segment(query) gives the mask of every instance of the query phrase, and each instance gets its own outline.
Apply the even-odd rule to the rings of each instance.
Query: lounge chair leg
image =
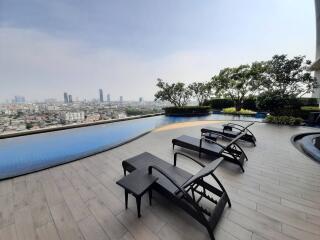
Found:
[[[127,169],[123,168],[124,174],[125,177],[126,175],[126,170]]]
[[[129,191],[125,190],[125,208],[128,209],[128,192]]]
[[[242,165],[240,163],[239,165],[243,173],[245,172],[245,171]]]
[[[150,189],[149,192],[149,205],[152,206],[152,189]]]
[[[207,229],[209,234],[209,236],[211,240],[215,240],[213,233],[214,232],[210,229]]]
[[[138,214],[138,218],[142,217],[141,216],[141,197],[139,196],[136,197],[137,210]]]
[[[173,143],[173,151],[175,146]]]
[[[225,189],[222,184],[216,176],[212,173],[211,175],[215,180],[223,192],[226,194],[229,207],[231,207],[231,202],[229,197]]]

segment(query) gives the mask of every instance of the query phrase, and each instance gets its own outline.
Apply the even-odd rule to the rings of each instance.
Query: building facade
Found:
[[[104,102],[103,94],[103,90],[101,89],[99,89],[99,96],[100,102]]]
[[[66,92],[64,92],[64,103],[66,103],[67,105],[68,101],[68,93]]]
[[[84,121],[85,117],[85,113],[81,111],[82,112],[65,112],[61,114],[61,119],[67,122],[80,122]]]

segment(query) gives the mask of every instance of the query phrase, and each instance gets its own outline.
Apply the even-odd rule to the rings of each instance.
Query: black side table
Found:
[[[157,181],[158,178],[152,175],[148,174],[146,170],[144,169],[140,169],[142,170],[136,170],[129,174],[130,175],[125,176],[118,181],[116,183],[125,189],[125,204],[126,210],[128,207],[128,194],[130,193],[136,198],[137,210],[139,219],[141,216],[140,212],[141,204],[141,197],[142,197],[144,193],[148,191],[149,195],[149,203],[151,206],[152,193],[152,189],[151,187],[153,183]]]

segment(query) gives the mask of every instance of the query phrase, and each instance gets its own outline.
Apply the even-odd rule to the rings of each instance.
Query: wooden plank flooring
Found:
[[[123,175],[121,161],[140,153],[147,151],[169,162],[173,162],[173,152],[170,139],[183,134],[199,137],[201,125],[183,128],[169,128],[162,131],[155,131],[139,139],[120,147],[88,158],[17,178],[0,181],[0,239],[28,240],[37,239],[68,240],[72,239],[99,240],[147,240],[151,239],[181,240],[202,240],[209,239],[205,229],[184,212],[157,194],[154,194],[153,206],[149,206],[145,196],[142,200],[142,218],[137,218],[135,199],[129,195],[129,209],[125,211],[123,190],[115,182]],[[320,239],[320,164],[306,157],[292,146],[290,139],[292,135],[313,130],[306,128],[282,127],[258,123],[251,128],[258,138],[257,147],[242,144],[249,159],[245,167],[246,172],[242,174],[238,166],[225,162],[217,169],[216,174],[227,190],[231,198],[232,208],[227,207],[215,232],[216,239],[245,240],[289,240],[298,239],[313,240]],[[198,167],[186,159],[180,158],[177,166],[196,173]],[[200,160],[205,163],[211,159],[205,158]],[[195,153],[184,151],[196,157]]]

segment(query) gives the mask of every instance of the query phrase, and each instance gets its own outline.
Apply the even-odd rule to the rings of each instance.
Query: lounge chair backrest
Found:
[[[215,169],[219,166],[223,159],[223,157],[221,157],[213,161],[204,167],[194,175],[181,186],[184,188],[185,188],[189,186],[191,184],[197,181],[197,180],[207,176],[215,171]]]

